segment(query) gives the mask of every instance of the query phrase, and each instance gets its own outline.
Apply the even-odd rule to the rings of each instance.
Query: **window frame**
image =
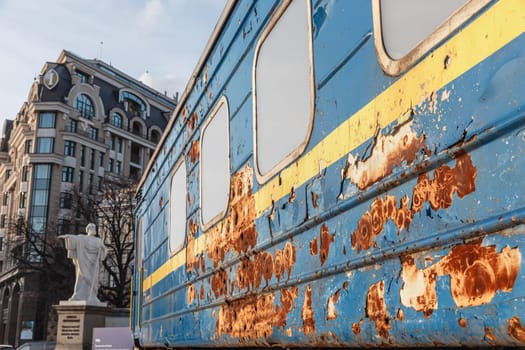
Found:
[[[373,24],[374,42],[378,61],[382,69],[387,75],[394,76],[398,76],[403,73],[411,67],[434,47],[446,39],[456,30],[472,17],[489,4],[492,0],[471,0],[455,12],[449,17],[429,35],[425,38],[408,53],[400,59],[394,59],[390,57],[385,48],[383,41],[381,15],[381,0],[372,0]]]
[[[38,113],[38,128],[41,129],[55,129],[56,127],[56,113],[54,112],[44,111]],[[52,122],[49,124],[47,123]]]
[[[169,208],[168,209],[169,214],[168,223],[169,230],[168,231],[168,246],[171,257],[183,250],[186,245],[187,222],[188,208],[187,202],[188,201],[184,200],[185,206],[185,215],[184,230],[182,243],[176,247],[172,247],[171,231],[172,225],[171,204],[172,200],[171,196],[174,176],[176,175],[181,168],[181,166],[184,166],[185,173],[184,176],[185,187],[184,198],[186,198],[188,190],[188,178],[187,180],[188,173],[188,169],[186,165],[186,160],[183,155],[177,162],[174,167],[174,170],[171,175],[169,184],[170,188]]]
[[[73,183],[74,177],[74,168],[72,167],[67,166],[63,166],[62,169],[61,182],[69,183]]]
[[[78,112],[80,116],[85,119],[92,120],[96,118],[96,110],[94,101],[91,97],[84,93],[79,93],[75,98],[74,103],[74,107]]]
[[[53,137],[37,137],[36,144],[36,154],[50,154],[54,153],[55,138]],[[47,146],[51,147],[48,149],[45,147]]]
[[[203,232],[207,231],[210,228],[222,219],[227,213],[230,201],[231,179],[231,160],[230,127],[230,115],[228,99],[223,94],[209,114],[202,128],[199,143],[200,150],[199,161],[199,203],[200,207],[199,214],[200,225]],[[206,130],[212,122],[224,103],[226,110],[226,134],[228,153],[228,183],[226,191],[229,193],[223,209],[206,223],[204,223],[202,214],[203,202],[203,195],[202,197],[203,189],[202,177],[203,171],[202,167],[203,143],[204,137],[206,133]]]
[[[70,209],[72,208],[72,204],[73,198],[71,193],[69,192],[60,192],[59,204],[59,208],[62,209]]]
[[[303,0],[306,4],[307,8],[308,40],[309,58],[310,106],[310,110],[308,131],[303,140],[294,150],[290,152],[266,173],[262,174],[259,169],[258,161],[259,155],[258,156],[257,117],[257,91],[256,86],[257,72],[257,64],[259,60],[259,52],[264,43],[292,2],[292,0],[284,0],[270,20],[257,42],[254,55],[252,71],[252,89],[253,93],[252,97],[253,103],[253,146],[254,166],[256,178],[259,184],[264,184],[276,175],[302,155],[306,149],[312,135],[315,113],[315,97],[316,99],[314,66],[313,45],[312,10],[310,1]]]
[[[71,140],[64,140],[64,156],[76,157],[76,142]]]
[[[116,112],[112,112],[111,119],[111,124],[116,127],[119,128],[123,128],[123,117],[120,113]]]

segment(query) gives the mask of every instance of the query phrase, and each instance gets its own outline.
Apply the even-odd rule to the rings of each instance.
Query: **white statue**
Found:
[[[75,266],[76,278],[74,292],[68,301],[84,301],[90,305],[98,305],[103,304],[97,299],[97,294],[99,282],[99,274],[100,264],[105,257],[107,251],[102,239],[95,236],[96,232],[95,224],[91,223],[86,226],[86,231],[87,235],[64,235],[59,237],[65,239],[65,245],[68,251],[68,256],[73,262]]]

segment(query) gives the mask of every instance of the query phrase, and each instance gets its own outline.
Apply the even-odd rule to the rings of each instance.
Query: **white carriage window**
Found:
[[[225,97],[222,97],[219,103],[214,109],[208,122],[203,131],[201,142],[200,167],[200,177],[201,185],[200,190],[201,216],[201,220],[204,230],[218,220],[225,214],[228,202],[230,186],[229,134],[228,128],[229,116],[228,105]]]
[[[376,45],[381,65],[386,72],[392,75],[400,74],[419,58],[471,17],[491,1],[488,0],[374,0],[374,28]]]
[[[402,58],[418,45],[421,41],[431,34],[434,30],[456,11],[469,1],[467,0],[381,0],[381,14],[383,41],[387,53],[394,59]]]
[[[264,182],[283,167],[301,154],[306,146],[311,131],[313,115],[313,73],[311,49],[311,33],[309,15],[309,1],[304,1],[285,2],[269,25],[259,41],[254,63],[254,98],[255,134],[255,156],[258,180]]]
[[[186,219],[187,215],[186,206],[186,168],[185,161],[183,160],[174,168],[176,169],[171,178],[170,187],[170,202],[169,207],[170,213],[169,220],[170,224],[169,233],[169,243],[170,251],[174,253],[180,250],[184,243],[186,227]]]

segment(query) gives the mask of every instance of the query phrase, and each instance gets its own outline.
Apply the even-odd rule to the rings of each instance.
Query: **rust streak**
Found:
[[[187,299],[188,305],[191,305],[195,299],[196,297],[196,293],[195,288],[193,284],[190,284],[188,288],[187,295]]]
[[[321,265],[325,265],[324,264],[328,257],[329,253],[330,246],[334,241],[334,236],[330,234],[329,230],[327,226],[323,224],[321,228],[320,235],[320,246],[321,244],[319,257],[320,259]]]
[[[294,202],[296,197],[295,189],[296,188],[292,187],[290,192],[289,199],[289,203],[293,203]]]
[[[359,323],[353,323],[352,326],[352,331],[355,335],[359,335],[361,331],[361,327],[360,327]]]
[[[369,210],[365,212],[358,222],[357,227],[351,237],[352,248],[357,248],[358,252],[370,249],[373,245],[374,238],[380,234],[389,219],[393,222],[399,230],[408,229],[415,214],[421,211],[425,202],[429,202],[432,210],[446,209],[451,206],[454,194],[461,198],[475,191],[475,182],[477,170],[473,165],[469,154],[464,154],[456,158],[456,165],[453,169],[446,165],[442,165],[434,171],[434,178],[430,181],[427,174],[420,175],[413,191],[411,209],[408,204],[409,198],[406,196],[402,197],[398,207],[396,197],[389,195],[382,198],[376,198],[372,203]]]
[[[302,309],[303,331],[305,335],[311,334],[315,334],[315,324],[314,313],[312,307],[311,285],[307,285],[305,293],[304,301]]]
[[[400,308],[399,307],[397,314],[396,319],[400,321],[403,321],[405,317],[403,310]]]
[[[275,299],[274,293],[270,293],[265,295],[251,297],[235,301],[229,304],[222,304],[217,317],[216,326],[217,333],[221,336],[225,334],[245,340],[271,336],[274,327],[279,328],[284,328],[287,324],[286,319],[288,314],[294,307],[294,302],[298,294],[298,287],[281,290],[280,301],[281,305],[274,305]]]
[[[189,221],[189,231],[186,248],[186,268],[189,272],[192,268],[196,270],[198,269],[199,261],[199,254],[195,254],[195,235],[197,231],[198,227],[196,222],[192,218]]]
[[[498,290],[505,292],[509,292],[513,289],[514,283],[518,274],[521,262],[521,255],[518,248],[511,248],[507,246],[502,249],[501,253],[496,253],[496,246],[481,247],[481,241],[477,243],[461,245],[453,248],[451,252],[436,266],[437,273],[440,275],[450,274],[452,296],[458,307],[475,306],[487,303],[492,299]]]
[[[225,334],[242,339],[246,339],[264,337],[269,337],[272,333],[272,328],[274,316],[274,293],[264,295],[235,301],[229,304],[222,304],[217,317],[216,326],[216,331],[220,337]]]
[[[384,281],[380,281],[370,286],[368,290],[367,296],[366,307],[366,315],[370,320],[375,322],[376,329],[380,336],[387,339],[391,328],[390,317],[386,308],[384,297]]]
[[[462,318],[461,317],[458,321],[459,326],[463,328],[466,328],[467,324],[467,323],[466,319]]]
[[[404,306],[411,306],[417,311],[422,311],[426,317],[430,317],[434,309],[437,309],[436,278],[436,273],[432,269],[418,270],[412,257],[409,256],[402,258],[402,274],[401,276],[404,284],[400,292],[401,301]]]
[[[315,192],[311,192],[311,196],[312,202],[313,207],[316,208],[318,207],[318,203],[319,195]]]
[[[350,154],[348,157],[348,162],[349,166],[344,173],[351,182],[356,184],[359,189],[364,189],[391,173],[395,167],[400,166],[406,161],[406,165],[411,165],[420,149],[428,152],[425,142],[425,135],[418,136],[411,129],[411,122],[398,127],[393,135],[380,135],[376,136],[375,144],[371,155],[365,161],[359,161]]]
[[[489,327],[485,327],[484,329],[485,333],[485,337],[492,342],[495,342],[497,340],[494,334],[490,328]]]
[[[188,137],[190,137],[197,126],[198,116],[196,112],[193,112],[189,118],[187,118],[187,133]]]
[[[295,300],[298,294],[298,287],[294,287],[290,289],[283,289],[280,296],[281,306],[275,306],[275,321],[274,326],[279,328],[283,328],[287,326],[286,319],[287,315],[292,309],[294,304],[294,300]]]
[[[226,295],[227,292],[227,288],[228,276],[227,272],[223,270],[220,270],[212,275],[211,287],[214,294],[217,299],[219,296]]]
[[[509,320],[509,325],[507,329],[508,334],[515,339],[523,343],[525,343],[525,327],[522,326],[520,319],[517,315]]]
[[[191,162],[191,163],[195,163],[198,158],[200,154],[200,147],[198,139],[191,142],[190,150],[188,152],[188,156]]]
[[[327,307],[327,320],[332,320],[336,319],[337,315],[337,311],[335,305],[338,301],[340,296],[340,290],[337,290],[335,294],[331,295],[328,300]]]
[[[521,254],[518,248],[505,247],[498,253],[495,246],[481,246],[481,239],[477,242],[456,246],[444,257],[435,264],[424,269],[418,269],[415,265],[413,258],[405,256],[402,260],[402,278],[404,283],[400,293],[402,303],[406,306],[411,306],[417,311],[423,311],[426,317],[429,317],[433,310],[437,309],[436,286],[436,276],[450,276],[450,288],[453,300],[458,307],[470,307],[489,303],[498,291],[508,292],[512,291],[521,263]]]
[[[318,254],[318,239],[319,238],[315,237],[310,241],[310,254],[313,256]]]
[[[257,238],[257,234],[255,226],[255,203],[252,191],[252,186],[253,170],[248,165],[233,176],[230,191],[229,215],[219,224],[211,228],[208,232],[206,250],[215,267],[224,259],[225,254],[229,251],[233,250],[238,253],[242,253],[255,246]]]

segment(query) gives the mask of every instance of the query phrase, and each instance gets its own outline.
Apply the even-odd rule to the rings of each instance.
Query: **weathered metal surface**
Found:
[[[342,2],[323,0],[310,3],[312,15],[316,107],[312,133],[304,153],[267,182],[259,183],[254,175],[252,71],[255,45],[282,1],[237,2],[232,8],[187,97],[166,136],[150,172],[142,182],[142,198],[137,211],[141,224],[142,260],[137,262],[132,313],[134,336],[143,347],[236,346],[330,347],[335,346],[374,347],[435,346],[525,346],[525,272],[522,254],[525,244],[525,114],[525,69],[524,2],[512,0],[494,2],[400,77],[384,75],[374,53],[370,2]],[[226,215],[206,231],[200,226],[199,173],[201,128],[221,96],[228,98],[231,177]],[[168,246],[170,172],[182,156],[187,166],[187,223],[183,250],[171,253]]]

